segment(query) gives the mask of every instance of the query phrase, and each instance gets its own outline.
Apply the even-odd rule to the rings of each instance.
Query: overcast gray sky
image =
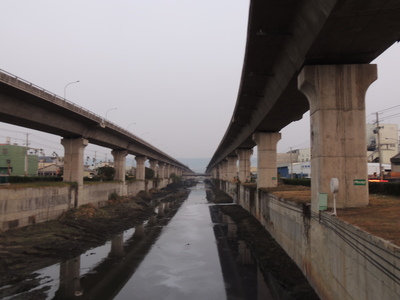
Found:
[[[249,0],[116,0],[72,0],[66,1],[44,0],[14,0],[0,2],[2,21],[0,57],[0,68],[63,97],[65,85],[76,80],[81,81],[68,86],[66,90],[67,99],[103,117],[107,116],[110,121],[131,131],[176,158],[212,157],[226,130],[235,105],[243,62],[246,37]],[[379,79],[370,88],[367,95],[367,117],[377,111],[400,104],[398,71],[400,67],[399,45],[395,45],[377,60]],[[279,152],[286,152],[290,147],[305,148],[309,143],[309,120],[307,112],[303,119],[285,128],[278,146]],[[1,123],[0,143],[5,142],[5,136],[11,136],[16,142],[25,137],[18,132],[32,132]],[[58,143],[60,137],[49,137],[32,133],[29,139],[36,140],[40,148],[51,144],[54,149],[63,149]],[[386,121],[399,124],[399,117]]]

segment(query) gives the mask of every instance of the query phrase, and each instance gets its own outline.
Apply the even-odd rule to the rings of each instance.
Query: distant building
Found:
[[[32,153],[28,153],[27,148],[23,146],[7,144],[0,144],[0,174],[8,174],[14,176],[21,176],[25,175],[32,176],[37,176],[38,172],[38,157],[33,150]]]
[[[307,162],[311,161],[311,148],[301,148],[303,149],[298,149],[299,156],[298,157],[298,162]]]
[[[398,153],[398,154],[391,158],[391,171],[393,172],[400,173],[400,153]]]
[[[380,158],[379,149],[378,145],[380,145],[382,158],[381,163],[390,164],[390,159],[396,155],[399,151],[399,145],[398,124],[380,124],[379,130],[375,124],[367,124],[367,152],[368,162],[379,162]],[[378,130],[380,138],[378,142]]]
[[[38,176],[47,177],[56,177],[62,175],[60,174],[61,172],[62,166],[55,164],[48,164],[48,165],[41,167],[38,170]]]

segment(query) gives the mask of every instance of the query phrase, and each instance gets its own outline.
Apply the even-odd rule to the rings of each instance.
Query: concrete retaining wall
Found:
[[[325,212],[318,214],[311,213],[310,206],[287,201],[262,191],[253,193],[250,188],[241,186],[238,202],[257,218],[301,269],[322,299],[354,300],[365,299],[400,299],[400,248],[384,240],[374,236]]]
[[[82,189],[77,190],[77,188],[72,186],[58,187],[24,188],[8,188],[0,189],[0,230],[4,231],[12,228],[21,227],[41,222],[57,219],[67,210],[73,207],[91,203],[99,207],[106,205],[111,194],[115,193],[121,196],[125,195],[132,196],[137,195],[140,191],[144,190],[148,191],[154,184],[152,180],[140,181],[128,182],[124,184],[117,182],[109,182],[85,184]],[[168,179],[158,181],[158,189],[165,187],[168,183]]]
[[[66,187],[60,187],[56,188],[52,187],[18,189],[0,189],[0,222],[1,230],[7,230],[12,228],[24,226],[58,218],[62,213],[72,207],[73,207],[75,200],[75,189],[68,186]]]

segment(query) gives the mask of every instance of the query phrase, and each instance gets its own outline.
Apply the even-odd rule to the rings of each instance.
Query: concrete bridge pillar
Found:
[[[137,156],[135,157],[136,163],[136,179],[139,180],[145,180],[145,163],[147,159],[147,157],[145,156]]]
[[[307,97],[310,105],[311,139],[311,165],[312,207],[313,211],[318,211],[319,198],[324,194],[328,194],[328,206],[333,206],[333,195],[330,189],[331,178],[339,178],[339,187],[337,195],[337,207],[353,207],[366,206],[368,202],[368,183],[366,149],[366,136],[365,95],[369,85],[377,79],[376,65],[320,65],[318,66],[308,66],[304,67],[298,78],[298,88]]]
[[[118,180],[123,182],[124,183],[125,183],[125,179],[126,167],[125,169],[126,161],[126,156],[128,155],[128,151],[124,150],[114,150],[110,153],[112,153],[114,160],[114,170],[115,168],[114,180]]]
[[[81,138],[67,139],[69,138],[62,138],[61,143],[64,147],[64,167],[63,182],[77,182],[79,190],[83,187],[84,165],[84,149],[88,144],[88,140]]]
[[[215,167],[211,169],[211,177],[213,178],[217,178],[217,168]]]
[[[150,170],[151,168],[154,172],[154,176],[156,179],[158,175],[157,168],[158,160],[151,160],[153,159],[149,160],[150,166]]]
[[[165,177],[165,171],[166,163],[159,163],[158,176],[160,179],[164,179]]]
[[[170,174],[174,174],[177,175],[176,172],[176,167],[175,166],[171,166],[170,169]]]
[[[228,162],[226,159],[221,162],[221,169],[222,173],[221,174],[222,180],[226,181],[228,180],[227,177],[228,179],[227,172],[228,166]]]
[[[238,160],[237,156],[229,156],[226,158],[227,162],[227,181],[229,181],[234,182],[236,177],[237,177],[237,160]]]
[[[258,167],[257,184],[257,188],[263,188],[276,187],[278,182],[277,177],[277,143],[281,138],[281,134],[277,132],[255,132],[253,135],[253,139],[257,145],[257,155]]]
[[[167,164],[166,163],[165,172],[165,178],[170,178],[171,172],[171,165]]]
[[[222,180],[222,165],[220,162],[216,167],[216,177],[218,180]]]
[[[239,181],[243,183],[251,181],[250,172],[251,163],[250,159],[252,154],[253,154],[253,149],[248,149],[240,148],[242,149],[237,149],[236,152],[238,154],[239,160],[239,169],[238,176]]]

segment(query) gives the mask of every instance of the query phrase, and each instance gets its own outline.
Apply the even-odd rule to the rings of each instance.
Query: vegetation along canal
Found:
[[[206,198],[218,201],[218,195],[209,196],[212,191],[203,182],[189,188],[190,193],[186,200],[168,201],[152,200],[153,213],[148,215],[147,219],[118,234],[101,246],[94,248],[74,257],[33,272],[24,278],[25,284],[18,283],[19,288],[12,289],[12,283],[0,288],[0,298],[6,299],[174,299],[208,300],[237,299],[319,299],[315,294],[293,262],[283,254],[272,238],[265,238],[265,232],[258,231],[257,223],[245,210],[231,203],[210,203]],[[255,229],[251,235],[246,233],[246,226]],[[263,245],[259,246],[255,240],[261,241]],[[274,266],[269,270],[267,265]],[[268,247],[267,251],[261,247]]]

